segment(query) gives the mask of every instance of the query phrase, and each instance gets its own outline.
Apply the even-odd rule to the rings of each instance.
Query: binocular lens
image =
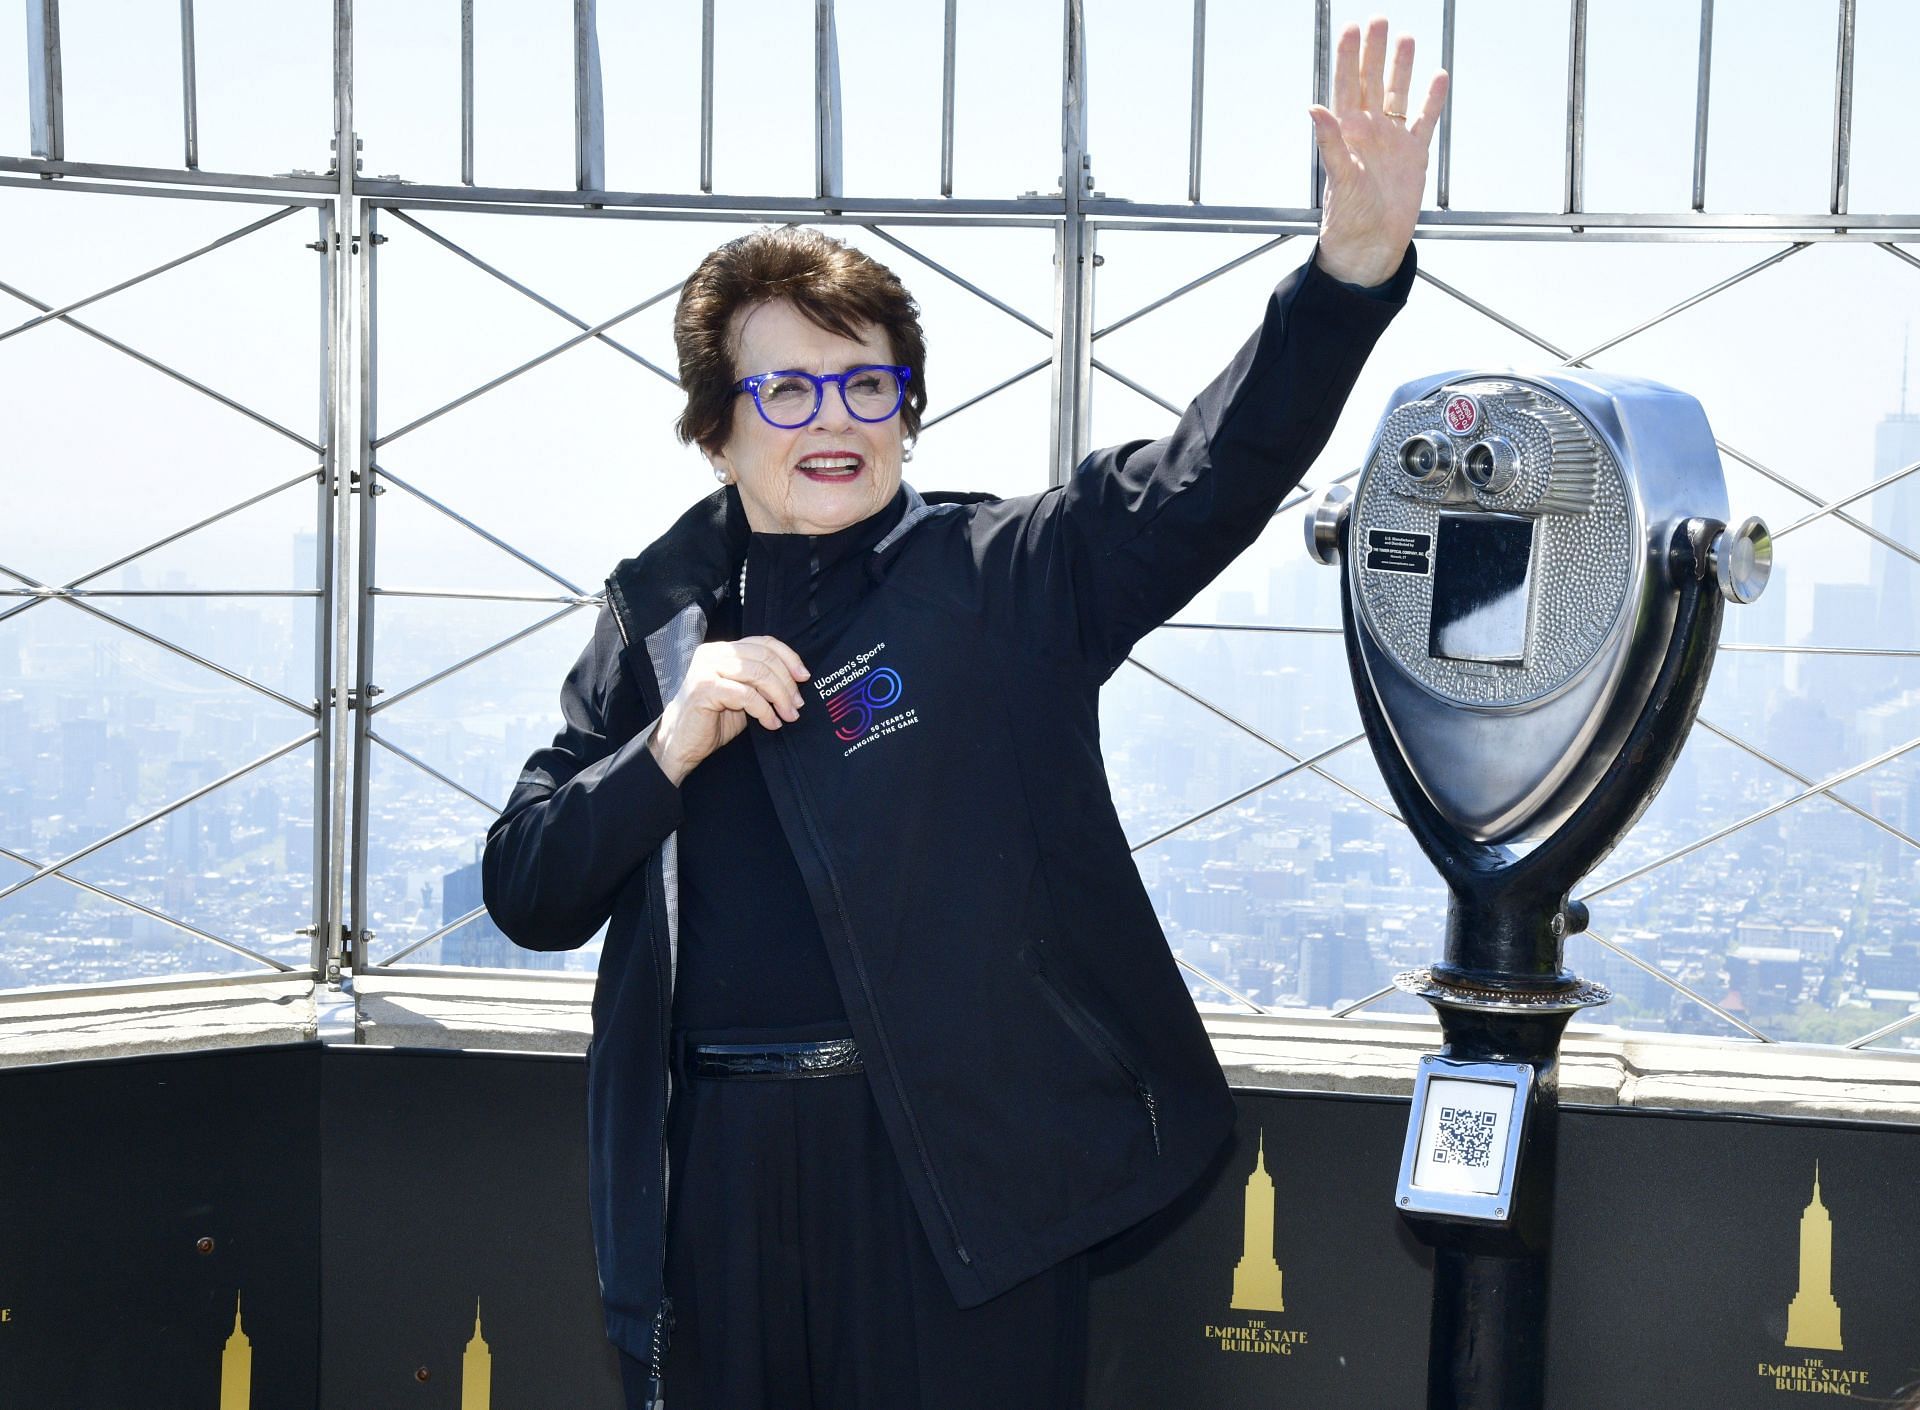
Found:
[[[1494,471],[1494,460],[1491,450],[1482,442],[1469,448],[1464,457],[1464,472],[1469,482],[1477,488],[1485,488],[1492,479]]]
[[[1453,450],[1450,442],[1425,435],[1416,435],[1404,442],[1400,451],[1400,467],[1406,475],[1417,482],[1428,482],[1448,474],[1453,466]]]
[[[1498,437],[1489,437],[1470,446],[1461,458],[1464,477],[1476,491],[1499,493],[1511,486],[1516,477],[1516,456],[1510,444]]]

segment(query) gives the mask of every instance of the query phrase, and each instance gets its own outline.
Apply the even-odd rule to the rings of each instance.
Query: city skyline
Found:
[[[1629,1027],[1731,1034],[1727,1024],[1625,957],[1628,953],[1773,1036],[1846,1041],[1920,1004],[1920,852],[1822,799],[1799,805],[1594,901],[1594,929],[1618,948],[1575,937],[1568,963],[1618,994],[1595,1018]],[[1433,959],[1444,920],[1445,891],[1402,829],[1362,742],[1326,761],[1337,784],[1299,773],[1146,848],[1136,858],[1174,953],[1267,1009],[1326,1011],[1368,997],[1396,971]],[[299,716],[236,686],[206,683],[187,665],[159,692],[145,649],[106,630],[77,643],[41,616],[0,632],[0,683],[0,714],[0,844],[26,856],[53,856],[295,735]],[[71,874],[289,964],[304,963],[311,889],[311,746],[87,858]],[[1851,675],[1787,670],[1791,653],[1723,651],[1702,716],[1814,779],[1920,735],[1920,694],[1900,658],[1853,658]],[[1121,819],[1137,845],[1277,771],[1283,758],[1142,673],[1124,667],[1102,703],[1110,777]],[[369,794],[369,919],[384,955],[449,924],[479,905],[477,854],[486,811],[399,757],[378,754]],[[1201,632],[1167,627],[1140,644],[1138,658],[1305,756],[1329,748],[1358,729],[1337,637],[1287,632]],[[527,641],[539,660],[457,673],[424,693],[390,733],[417,759],[482,797],[502,799],[525,756],[546,741],[571,639],[552,627]],[[251,964],[171,925],[49,879],[0,907],[0,987],[75,983]],[[1596,887],[1777,801],[1793,781],[1698,726],[1668,785],[1625,844],[1586,883]],[[302,608],[272,616],[238,603],[152,599],[149,628],[170,636],[192,624],[261,669],[312,658],[295,636]],[[1203,594],[1209,621],[1290,627],[1327,607],[1294,562],[1271,560],[1263,599],[1239,588]],[[588,971],[599,944],[550,955],[516,949],[483,917],[456,928],[407,962]],[[381,622],[382,648],[422,679],[498,634],[498,620],[476,619],[467,635],[404,613]],[[1803,645],[1834,617],[1817,605],[1795,633],[1788,598],[1807,589],[1789,567],[1750,616],[1729,613],[1729,644]],[[1920,834],[1920,772],[1901,757],[1838,788],[1839,795],[1901,831]],[[1878,544],[1850,615],[1883,623],[1920,598],[1899,557]],[[1876,480],[1920,460],[1920,415],[1897,410],[1880,421]],[[1920,505],[1867,500],[1882,532],[1920,538]],[[287,560],[296,574],[312,568],[313,536],[295,533]],[[1239,1007],[1196,976],[1199,1003]],[[1420,1007],[1395,995],[1380,1010],[1418,1015]],[[575,639],[591,622],[586,610],[567,622]],[[130,564],[121,585],[150,582]]]

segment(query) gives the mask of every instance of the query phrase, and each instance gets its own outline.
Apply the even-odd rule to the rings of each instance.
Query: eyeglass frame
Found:
[[[864,424],[882,424],[898,415],[904,405],[912,373],[911,367],[885,364],[861,364],[839,373],[814,374],[798,369],[775,370],[743,378],[734,387],[734,394],[750,393],[756,410],[766,424],[782,430],[802,429],[816,421],[824,405],[825,384],[836,384],[844,408],[850,416]],[[807,418],[788,426],[774,421],[760,400],[759,388],[766,380],[778,377],[800,377],[810,382],[814,389],[814,405]],[[855,411],[847,397],[846,380],[859,373],[874,370],[886,371],[895,375],[898,383],[898,394],[895,404],[884,416],[868,418]]]

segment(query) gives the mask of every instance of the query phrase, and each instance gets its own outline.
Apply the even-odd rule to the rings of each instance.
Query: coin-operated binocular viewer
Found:
[[[1436,1249],[1428,1399],[1433,1410],[1524,1410],[1542,1405],[1560,1035],[1572,1015],[1611,996],[1563,967],[1564,939],[1588,921],[1570,891],[1623,836],[1663,782],[1694,718],[1715,652],[1724,601],[1751,602],[1765,585],[1772,554],[1766,527],[1754,518],[1732,529],[1715,439],[1696,399],[1654,382],[1583,371],[1545,374],[1455,373],[1410,382],[1394,393],[1356,486],[1325,490],[1307,521],[1308,548],[1320,563],[1341,566],[1346,652],[1364,726],[1381,771],[1409,828],[1450,889],[1443,959],[1395,980],[1436,1007],[1446,1046],[1420,1063],[1396,1200],[1418,1235]]]

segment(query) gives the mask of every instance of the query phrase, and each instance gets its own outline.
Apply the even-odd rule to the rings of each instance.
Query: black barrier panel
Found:
[[[1206,1407],[1210,1410],[1280,1410],[1284,1407],[1414,1407],[1423,1403],[1432,1254],[1413,1239],[1391,1207],[1408,1103],[1391,1099],[1240,1092],[1235,1140],[1192,1196],[1098,1252],[1090,1313],[1090,1406],[1100,1410],[1140,1407]]]
[[[617,1365],[602,1337],[585,1201],[584,1063],[577,1057],[303,1046],[0,1069],[0,1406],[8,1410],[559,1410],[619,1410]],[[1576,1108],[1563,1111],[1547,1403],[1559,1410],[1786,1410],[1811,1395],[1886,1405],[1920,1370],[1920,1128]],[[1423,1395],[1431,1264],[1391,1207],[1407,1102],[1336,1094],[1240,1091],[1237,1138],[1181,1205],[1100,1250],[1092,1296],[1091,1409],[1420,1410]]]
[[[304,1044],[0,1070],[0,1406],[15,1410],[210,1410],[242,1403],[221,1385],[243,1377],[250,1388],[249,1410],[314,1410],[319,1344],[320,1047]]]
[[[617,1357],[603,1335],[587,1202],[585,1061],[577,1057],[343,1047],[327,1050],[324,1168],[322,1394],[323,1410],[417,1407],[421,1410],[618,1410],[623,1406]]]
[[[1558,1410],[1617,1410],[1623,1406],[1697,1407],[1701,1410],[1786,1410],[1814,1398],[1888,1406],[1920,1382],[1920,1128],[1661,1113],[1568,1109],[1562,1114],[1547,1404]]]
[[[1886,1406],[1920,1382],[1920,1127],[1626,1110],[1563,1108],[1548,1340],[1547,1404],[1558,1410],[1783,1410],[1813,1395]],[[1424,1405],[1431,1255],[1407,1239],[1391,1202],[1409,1108],[1406,1100],[1241,1091],[1234,1147],[1182,1204],[1101,1250],[1091,1315],[1094,1410],[1168,1406],[1417,1410]]]

